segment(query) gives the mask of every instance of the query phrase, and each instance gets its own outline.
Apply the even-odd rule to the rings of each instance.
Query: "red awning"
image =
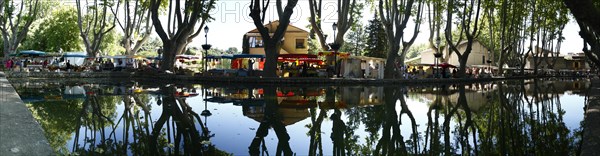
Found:
[[[442,63],[437,65],[442,68],[449,68],[447,67],[453,68],[457,68],[457,66],[455,66],[446,62]],[[430,66],[434,66],[436,65],[432,65]]]
[[[334,55],[335,52],[338,56],[342,57],[346,57],[350,55],[349,53],[339,52],[326,51],[324,52],[319,52],[318,55],[321,56],[330,56]]]
[[[280,92],[282,91],[277,91],[277,96],[280,97],[288,97],[295,96],[295,93],[294,93],[290,91],[286,93]]]
[[[317,55],[305,54],[281,54],[280,53],[279,58],[284,58],[282,59],[289,58],[317,58]]]

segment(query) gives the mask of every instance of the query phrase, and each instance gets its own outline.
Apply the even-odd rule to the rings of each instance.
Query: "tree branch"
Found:
[[[150,0],[150,7],[151,17],[153,21],[153,25],[155,26],[155,30],[157,34],[163,41],[163,42],[169,40],[169,36],[165,31],[159,18],[158,8],[160,7],[160,2],[161,4],[162,0]],[[168,23],[170,23],[169,21]]]

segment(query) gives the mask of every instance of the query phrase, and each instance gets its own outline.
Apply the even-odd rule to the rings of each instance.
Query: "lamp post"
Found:
[[[162,53],[163,49],[162,47],[158,47],[156,48],[157,52],[157,55],[156,60],[153,61],[156,68],[159,68],[159,63],[161,63],[162,57]]]
[[[204,98],[205,105],[205,109],[201,112],[201,116],[204,116],[205,117],[205,121],[207,116],[211,116],[212,114],[207,108],[207,101],[208,101],[207,97],[207,93],[206,88],[203,88],[203,95],[205,99]],[[206,125],[206,120],[205,123]]]
[[[337,57],[338,53],[337,51],[339,50],[340,46],[341,45],[336,42],[336,35],[337,23],[334,22],[332,25],[332,28],[334,32],[333,39],[334,37],[334,41],[331,45],[330,43],[330,47],[333,51],[334,49],[334,62],[333,60],[334,65],[334,69],[333,71],[336,76],[336,77],[340,77],[339,74],[338,70]]]
[[[207,90],[205,86],[202,86],[205,105],[205,109],[202,111],[200,115],[205,117],[204,124],[204,128],[206,128],[202,130],[202,135],[203,139],[204,139],[208,140],[211,136],[210,135],[210,131],[208,131],[207,124],[207,117],[212,115],[212,114],[207,108],[207,100],[208,102],[207,95]],[[205,145],[204,143],[203,145]]]
[[[210,29],[206,26],[204,27],[205,37],[205,43],[206,44],[202,45],[202,47],[203,48],[205,52],[203,58],[203,71],[206,72],[207,68],[207,60],[206,58],[208,54],[207,53],[209,52],[207,52],[211,47],[212,46],[208,44],[207,39],[207,34],[209,30]]]
[[[490,58],[491,58],[490,55],[491,55],[491,51],[489,49],[488,52],[488,60],[486,61],[488,64],[488,69],[490,73],[489,73],[491,77],[493,75],[493,71],[491,67],[491,64],[492,62]]]
[[[439,74],[438,67],[439,58],[443,55],[442,54],[440,51],[441,50],[440,48],[441,40],[438,35],[436,42],[436,48],[437,48],[435,53],[434,54],[435,59],[434,60],[434,64],[435,64],[434,68],[433,72],[434,70],[434,78],[435,78],[439,77],[437,75]]]

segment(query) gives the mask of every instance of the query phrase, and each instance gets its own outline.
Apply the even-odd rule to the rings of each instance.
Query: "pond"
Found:
[[[228,86],[193,84],[161,84],[129,81],[110,83],[70,82],[23,82],[13,81],[13,85],[35,118],[41,125],[50,144],[57,154],[142,155],[279,155],[411,155],[415,154],[430,155],[576,155],[581,143],[582,122],[586,100],[585,93],[591,82],[585,80],[570,80],[523,80],[468,84],[417,86],[256,86],[232,85]]]

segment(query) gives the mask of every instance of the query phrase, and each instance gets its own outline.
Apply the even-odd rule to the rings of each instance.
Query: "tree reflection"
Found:
[[[576,149],[573,144],[575,137],[565,125],[563,119],[564,111],[561,107],[560,98],[556,89],[551,85],[542,85],[534,83],[530,86],[532,90],[526,90],[522,82],[510,84],[506,83],[486,84],[479,84],[484,87],[471,87],[467,88],[463,85],[459,85],[456,100],[440,100],[445,99],[453,99],[453,95],[446,95],[444,89],[436,94],[436,98],[427,113],[428,120],[423,151],[431,155],[440,155],[439,144],[443,144],[443,155],[452,155],[456,154],[467,155],[476,155],[480,154],[491,155],[526,155],[530,154],[539,155],[572,155]],[[476,107],[483,101],[487,101],[483,109]],[[440,129],[443,131],[443,142],[439,143]],[[438,122],[439,117],[443,119],[443,124],[440,128]],[[497,90],[481,90],[481,88],[491,88],[495,86]],[[443,117],[438,116],[440,112]],[[479,110],[473,110],[474,107]]]
[[[127,149],[131,149],[131,153],[137,155],[141,155],[148,154],[149,148],[146,142],[149,138],[150,130],[149,125],[151,124],[152,118],[150,115],[150,108],[147,100],[142,100],[148,97],[139,97],[147,95],[134,94],[122,95],[124,107],[123,113],[116,123],[112,133],[116,133],[117,125],[121,124],[122,130],[122,137],[119,142],[118,147],[122,149],[119,154],[127,154]]]
[[[225,154],[215,148],[209,141],[212,136],[209,131],[204,125],[198,114],[193,111],[184,98],[175,97],[175,87],[164,87],[160,89],[161,95],[156,98],[157,104],[162,106],[163,111],[161,115],[154,124],[151,114],[150,100],[147,94],[135,94],[131,92],[114,92],[119,96],[102,96],[93,93],[100,93],[105,91],[89,89],[92,93],[87,96],[80,111],[76,125],[80,125],[75,131],[75,135],[72,152],[87,155],[101,154],[106,155],[213,155]],[[115,105],[121,100],[123,104],[123,112],[119,113],[120,117],[116,119]],[[121,90],[120,86],[115,88]]]
[[[286,95],[292,93],[294,97],[280,97],[279,102],[277,88],[268,87],[259,92],[265,96],[258,96],[250,89],[246,97],[253,104],[261,103],[260,115],[253,119],[260,121],[256,132],[248,131],[254,137],[248,148],[248,155],[269,155],[268,143],[265,139],[272,127],[277,138],[277,149],[272,149],[276,155],[293,155],[290,137],[307,136],[310,140],[302,144],[308,144],[308,151],[300,153],[313,156],[320,155],[577,155],[581,140],[580,131],[567,128],[564,107],[561,98],[569,84],[534,80],[521,81],[509,81],[462,85],[410,88],[403,86],[389,86],[375,89],[378,93],[372,96],[383,100],[364,102],[373,105],[356,104],[352,102],[368,100],[344,97],[360,94],[364,99],[365,88],[320,87],[317,94],[307,95],[308,89],[288,87],[280,91]],[[158,95],[141,94],[128,91],[125,86],[107,87],[86,84],[87,97],[73,100],[35,102],[27,105],[46,132],[48,140],[59,154],[112,155],[223,155],[228,154],[215,148],[211,141],[214,135],[206,126],[206,118],[202,120],[199,112],[192,110],[186,98],[181,96],[173,86],[160,87]],[[288,124],[295,129],[298,125],[290,124],[285,119],[294,118],[293,124],[308,117],[305,131],[288,133]],[[290,117],[285,110],[302,107],[302,117]],[[313,101],[311,106],[293,103],[295,101]],[[331,133],[324,133],[323,127],[332,126]],[[29,90],[27,95],[38,96],[36,90]],[[418,98],[418,100],[407,98],[407,94]],[[215,120],[219,122],[221,115],[215,115]],[[313,107],[318,99],[320,108]],[[219,131],[219,136],[227,133]]]
[[[416,124],[414,118],[412,114],[406,105],[404,98],[404,89],[398,88],[384,87],[385,111],[385,116],[382,129],[382,136],[377,145],[376,144],[375,155],[408,155],[409,149],[400,131],[401,119],[402,115],[405,114],[410,118],[412,131],[413,131],[413,139],[415,142],[419,139],[416,139],[418,133],[416,133]],[[398,101],[400,101],[400,115],[397,114],[396,107]],[[412,147],[413,153],[416,153],[417,146],[416,145]]]
[[[82,104],[82,100],[66,100],[64,101],[54,101],[40,102],[31,104],[27,104],[28,108],[31,110],[34,117],[40,124],[44,130],[46,138],[56,153],[63,154],[67,154],[69,150],[67,147],[67,143],[72,136],[72,132],[76,131],[77,123],[77,115],[81,110]]]
[[[384,88],[386,102],[384,106],[383,113],[380,138],[374,150],[374,155],[409,155],[416,154],[439,155],[526,155],[530,154],[539,155],[576,155],[575,141],[578,136],[573,134],[565,125],[563,118],[565,112],[561,107],[559,91],[556,86],[532,82],[531,86],[524,86],[525,82],[514,82],[510,83],[478,84],[472,86],[458,85],[454,87],[439,86],[432,90],[431,102],[427,111],[427,122],[422,137],[418,131],[417,123],[403,95],[405,88]],[[378,133],[379,125],[377,121],[377,115],[369,114],[362,120],[366,128],[372,135],[365,138],[366,140]],[[401,130],[412,130],[411,135],[401,135]],[[411,129],[401,129],[402,124],[409,125]],[[370,107],[375,113],[377,107]],[[457,93],[453,93],[452,88],[457,89]],[[408,118],[402,120],[404,113]],[[402,123],[402,121],[409,121],[409,123]]]
[[[161,87],[162,101],[163,110],[161,115],[155,123],[148,141],[151,155],[165,155],[169,154],[180,155],[216,155],[220,152],[208,141],[215,135],[211,135],[209,130],[204,126],[203,122],[198,114],[194,112],[184,99],[178,98],[175,97],[176,88],[172,86]],[[163,127],[166,126],[166,135],[167,140],[159,139],[165,135]],[[172,146],[174,148],[169,148],[165,151],[165,145]],[[198,122],[199,130],[196,126],[195,122]]]
[[[75,131],[75,135],[72,150],[74,152],[83,154],[88,153],[88,154],[99,153],[119,153],[119,149],[113,144],[117,144],[116,139],[111,139],[109,134],[106,128],[114,125],[113,120],[115,116],[116,102],[111,98],[103,97],[99,97],[95,95],[88,95],[85,100],[77,118],[77,128]],[[83,131],[83,136],[80,135]],[[88,90],[92,90],[90,87]]]
[[[326,109],[319,109],[319,113],[317,115],[317,108],[311,108],[309,109],[310,113],[311,124],[307,126],[309,129],[308,135],[310,136],[310,140],[309,147],[308,155],[312,156],[319,155],[323,155],[321,130],[321,126],[325,117],[327,116],[327,112]]]
[[[276,88],[272,87],[265,87],[264,90],[265,99],[264,116],[257,130],[256,135],[252,141],[249,147],[249,154],[255,156],[261,155],[261,151],[268,154],[267,148],[265,144],[264,138],[268,135],[268,129],[273,128],[275,132],[278,139],[278,142],[276,151],[276,155],[284,155],[288,156],[293,154],[289,144],[290,137],[286,130],[285,126],[282,122],[282,114],[278,110],[278,103],[277,99]]]

